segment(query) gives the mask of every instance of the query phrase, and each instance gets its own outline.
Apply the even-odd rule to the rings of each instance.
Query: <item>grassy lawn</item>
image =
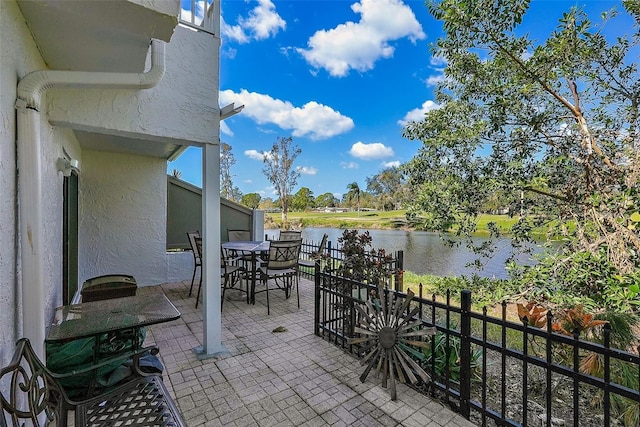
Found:
[[[407,223],[404,210],[397,211],[353,212],[288,212],[288,220],[295,223],[300,222],[302,226],[317,227],[340,228],[362,228],[379,229],[402,228],[407,226]],[[265,215],[272,218],[275,223],[279,225],[281,221],[281,213],[268,213]]]
[[[406,218],[406,210],[395,210],[392,211],[340,212],[288,212],[288,220],[293,223],[299,223],[304,227],[321,227],[351,229],[359,228],[378,229],[412,229]],[[506,215],[480,215],[478,223],[478,230],[476,234],[480,236],[489,234],[486,225],[490,222],[495,222],[501,232],[505,233],[518,221],[517,217],[510,217]],[[281,221],[281,213],[266,213],[265,215],[273,220],[278,227]]]

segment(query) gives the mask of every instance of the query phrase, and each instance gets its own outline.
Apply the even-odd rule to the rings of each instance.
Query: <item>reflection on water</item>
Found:
[[[479,271],[465,265],[472,262],[478,257],[468,251],[465,246],[451,247],[442,243],[437,233],[432,232],[393,230],[369,230],[372,239],[374,248],[390,251],[404,250],[404,269],[419,274],[432,274],[442,276],[454,276],[477,273],[481,277],[507,278],[507,273],[504,267],[504,262],[511,253],[511,247],[508,239],[499,240],[493,258],[482,261],[486,263],[483,269]],[[321,240],[323,233],[327,233],[333,248],[337,245],[338,239],[342,234],[343,230],[334,228],[317,228],[310,227],[303,229],[302,239],[318,242]],[[520,255],[517,259],[520,264],[532,264],[529,255]],[[267,229],[265,234],[270,238],[277,238],[279,230]],[[487,239],[477,238],[477,242],[481,242]],[[533,252],[539,252],[539,248],[535,248]]]

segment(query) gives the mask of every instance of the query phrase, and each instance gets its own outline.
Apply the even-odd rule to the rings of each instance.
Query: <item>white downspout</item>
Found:
[[[145,89],[153,87],[162,79],[165,71],[165,42],[151,40],[151,68],[145,73],[82,72],[76,71],[41,70],[29,73],[18,83],[16,106],[18,111],[17,124],[18,188],[21,259],[23,327],[23,335],[28,338],[39,356],[43,356],[45,333],[45,287],[43,281],[43,227],[42,208],[40,114],[42,100],[47,90],[54,88],[103,88],[126,89]]]

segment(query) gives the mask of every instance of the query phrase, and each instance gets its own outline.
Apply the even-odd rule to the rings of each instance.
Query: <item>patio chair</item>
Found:
[[[241,280],[244,274],[244,269],[242,266],[229,264],[224,254],[224,249],[221,248],[221,254],[220,259],[221,263],[220,267],[221,287],[222,292],[221,299],[221,310],[224,302],[226,288],[234,288],[236,284]],[[202,276],[201,274],[198,288],[195,307],[197,308],[198,306],[202,283]],[[202,238],[198,237],[195,240],[198,251],[202,255]],[[246,290],[242,291],[241,286],[237,287],[241,291],[246,292]]]
[[[301,239],[301,235],[302,233],[301,231],[289,230],[281,230],[279,236],[278,240],[282,241],[295,240]]]
[[[198,230],[194,231],[188,232],[185,234],[187,234],[193,255],[194,259],[194,267],[191,284],[189,292],[189,296],[191,296],[193,287],[194,285],[196,272],[197,268],[200,268],[200,273],[202,273],[202,267],[200,251],[198,249],[196,245],[196,238],[200,238],[200,234]]]
[[[303,258],[299,259],[298,263],[298,267],[302,267],[314,269],[316,263],[322,260],[322,259],[325,254],[327,241],[329,236],[325,233],[324,233],[318,248],[318,251],[306,254],[308,257],[307,259]]]
[[[266,262],[266,266],[260,267],[260,282],[264,285],[265,289],[259,291],[251,290],[255,297],[255,293],[266,292],[268,314],[270,314],[269,297],[269,292],[270,280],[277,289],[284,290],[286,300],[290,297],[293,285],[298,283],[296,279],[298,274],[297,265],[301,248],[302,239],[285,241],[281,240],[271,242],[270,245],[268,258]],[[300,307],[299,292],[298,286],[296,287],[298,308]]]
[[[228,241],[251,241],[252,239],[250,230],[228,230],[227,233]]]
[[[229,242],[240,241],[251,241],[252,239],[251,230],[234,229],[236,230],[227,230],[227,237]],[[247,270],[250,264],[251,258],[251,254],[243,253],[239,253],[239,251],[229,251],[229,257],[234,260],[234,263],[240,265]]]
[[[83,283],[80,292],[81,298],[81,302],[86,302],[97,301],[130,296],[135,296],[137,291],[137,281],[133,276],[124,274],[110,274],[90,278]]]
[[[164,384],[160,375],[139,373],[132,378],[87,399],[79,400],[71,399],[60,384],[60,380],[70,375],[76,375],[103,367],[114,360],[106,361],[66,374],[53,373],[46,367],[34,352],[28,339],[22,338],[17,342],[15,353],[9,364],[0,368],[0,384],[7,386],[0,388],[0,426],[37,426],[48,425],[66,426],[69,410],[74,410],[74,426],[90,427],[124,425],[131,426],[161,426],[179,427],[185,424],[177,407]]]

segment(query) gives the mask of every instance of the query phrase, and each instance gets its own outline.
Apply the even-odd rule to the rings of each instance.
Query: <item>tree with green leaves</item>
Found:
[[[367,192],[373,195],[376,204],[376,208],[382,210],[388,210],[399,209],[403,202],[405,197],[405,180],[403,174],[399,168],[391,167],[383,170],[372,177],[366,179],[367,187]]]
[[[256,209],[259,207],[261,200],[261,195],[257,193],[249,193],[242,196],[241,203],[246,206],[252,209]]]
[[[353,182],[347,185],[348,192],[345,196],[346,202],[351,203],[355,202],[357,210],[358,216],[360,212],[360,207],[361,191],[359,186],[357,182]]]
[[[282,221],[283,225],[287,224],[287,215],[291,198],[291,193],[297,182],[300,172],[293,167],[293,163],[302,150],[296,145],[294,145],[292,137],[279,137],[272,147],[271,151],[264,154],[264,165],[263,172],[269,181],[274,185],[276,193],[279,197],[281,208]]]
[[[333,193],[327,192],[316,197],[315,202],[315,206],[320,208],[325,207],[334,207],[338,205],[339,204],[339,200],[337,199]]]
[[[458,235],[469,237],[474,230],[479,209],[497,192],[517,197],[521,194],[536,203],[536,215],[522,217],[513,229],[516,244],[530,238],[533,227],[547,224],[551,236],[562,242],[557,252],[550,252],[532,269],[521,271],[522,284],[546,290],[569,285],[590,298],[637,298],[640,255],[640,188],[637,181],[640,176],[640,77],[637,64],[640,18],[637,1],[623,1],[624,10],[603,12],[601,22],[593,23],[582,9],[572,8],[560,17],[556,29],[543,41],[532,40],[520,27],[530,6],[527,0],[442,0],[428,2],[429,12],[443,23],[444,34],[433,47],[433,54],[447,63],[444,76],[436,91],[437,109],[428,112],[422,121],[409,123],[403,132],[406,137],[423,143],[418,153],[405,168],[414,196],[409,213],[415,218],[422,218],[431,227],[444,231],[454,229]],[[606,37],[602,30],[616,31],[616,21],[624,13],[634,19],[634,38],[620,32],[614,37]]]
[[[261,198],[258,208],[262,210],[269,211],[273,211],[273,209],[277,206],[273,200],[272,198],[266,197],[265,198]]]
[[[313,208],[315,204],[315,199],[313,193],[310,189],[306,187],[301,187],[291,199],[291,206],[292,210],[299,211],[303,211],[309,208]]]

